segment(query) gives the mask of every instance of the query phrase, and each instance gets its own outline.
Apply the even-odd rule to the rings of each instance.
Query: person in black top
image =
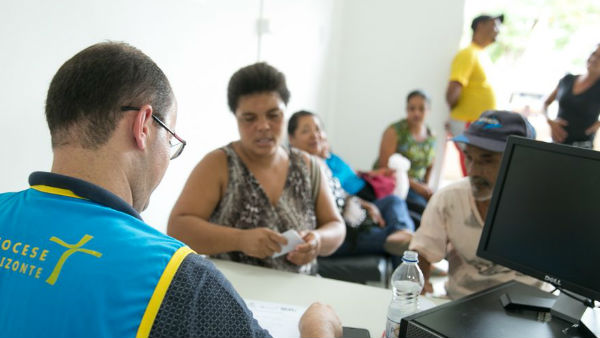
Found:
[[[585,73],[581,75],[577,75],[567,74],[560,80],[558,86],[547,98],[544,103],[544,112],[546,113],[548,106],[557,98],[559,105],[558,117],[554,120],[547,118],[551,131],[552,138],[555,143],[562,143],[587,148],[593,148],[593,142],[596,132],[600,127],[600,123],[598,120],[600,113],[600,43],[587,60],[587,68]]]

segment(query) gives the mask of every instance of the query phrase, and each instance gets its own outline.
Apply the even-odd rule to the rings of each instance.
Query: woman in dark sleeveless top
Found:
[[[321,179],[317,164],[314,168],[308,154],[282,147],[281,142],[284,121],[283,113],[289,97],[283,74],[265,63],[258,63],[241,69],[232,76],[228,89],[229,106],[236,118],[241,139],[206,155],[195,168],[172,212],[168,227],[168,233],[184,242],[199,253],[234,261],[289,271],[311,274],[316,274],[316,257],[329,255],[334,252],[344,239],[345,229],[332,197],[328,191],[326,180]],[[305,241],[288,254],[272,258],[288,241],[280,234],[290,229],[296,230]]]
[[[547,119],[551,129],[551,135],[554,142],[572,145],[587,148],[593,148],[593,142],[596,132],[600,126],[598,119],[600,112],[600,45],[598,45],[595,50],[589,57],[587,61],[587,72],[581,75],[576,75],[568,74],[561,79],[557,87],[549,96],[544,103],[544,113],[555,99],[558,100],[559,106],[558,116],[555,120]]]

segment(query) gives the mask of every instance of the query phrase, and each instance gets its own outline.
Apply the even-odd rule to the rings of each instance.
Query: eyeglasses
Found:
[[[157,115],[152,114],[152,119],[156,122],[168,132],[173,137],[169,138],[170,150],[170,159],[172,160],[178,157],[182,153],[185,146],[188,143],[180,137],[173,131],[162,121],[156,116]],[[126,106],[122,106],[120,111],[140,110],[140,107]]]

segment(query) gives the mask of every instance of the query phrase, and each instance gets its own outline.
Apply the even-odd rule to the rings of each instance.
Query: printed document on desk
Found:
[[[268,302],[246,299],[245,302],[262,328],[267,329],[272,336],[276,338],[283,337],[288,337],[293,338],[300,337],[300,333],[298,327],[299,320],[307,308],[308,307],[297,306],[285,304]]]

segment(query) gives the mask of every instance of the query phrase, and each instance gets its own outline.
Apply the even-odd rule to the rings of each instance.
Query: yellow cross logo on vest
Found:
[[[76,244],[69,244],[58,238],[53,235],[49,240],[69,249],[63,253],[58,261],[51,274],[46,281],[48,284],[53,285],[55,284],[60,274],[62,268],[68,257],[73,254],[77,252],[81,252],[87,254],[92,255],[98,258],[102,257],[102,253],[88,249],[80,248],[94,237],[87,234]]]

